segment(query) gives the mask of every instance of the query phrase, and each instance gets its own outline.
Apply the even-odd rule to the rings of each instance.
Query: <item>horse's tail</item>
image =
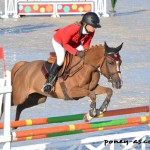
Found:
[[[20,68],[22,66],[26,63],[28,62],[24,61],[21,61],[17,63],[16,63],[12,69],[11,72],[11,81],[12,83],[15,75],[15,74]]]

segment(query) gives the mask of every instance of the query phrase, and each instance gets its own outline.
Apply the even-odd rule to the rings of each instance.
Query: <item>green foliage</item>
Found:
[[[114,12],[116,4],[117,0],[111,0],[112,11],[113,10]]]

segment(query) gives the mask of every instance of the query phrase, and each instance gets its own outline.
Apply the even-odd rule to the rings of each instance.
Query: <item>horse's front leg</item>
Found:
[[[96,94],[92,91],[90,91],[86,89],[78,87],[76,87],[72,89],[68,92],[69,96],[75,99],[77,99],[88,96],[90,99],[91,100],[89,114],[87,118],[85,115],[85,121],[89,121],[90,120],[95,116],[96,116]]]
[[[92,91],[97,95],[98,95],[106,93],[106,97],[100,108],[97,110],[97,116],[102,113],[106,111],[108,106],[113,93],[112,89],[107,87],[102,87],[104,86],[97,85],[97,87]]]

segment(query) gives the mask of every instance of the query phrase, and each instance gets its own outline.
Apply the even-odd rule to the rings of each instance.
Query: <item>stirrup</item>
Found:
[[[43,87],[46,87],[48,85],[52,86],[52,84],[48,82],[44,84]]]
[[[53,86],[53,84],[49,83],[45,83],[42,88],[41,91],[45,93],[46,94],[50,94],[52,90]],[[49,92],[45,91],[45,88],[46,86],[50,86],[50,90],[48,91]]]

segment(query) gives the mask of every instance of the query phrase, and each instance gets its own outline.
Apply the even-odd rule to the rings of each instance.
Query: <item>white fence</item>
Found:
[[[11,0],[5,0],[5,14],[0,16],[2,17],[0,18],[8,18],[11,16],[15,17],[13,18],[17,18],[21,15],[51,15],[56,16],[68,14],[83,14],[86,12],[93,11],[99,15],[99,16],[108,17],[109,15],[107,14],[106,5],[106,0],[65,0],[61,1],[59,0],[55,1],[49,0]]]
[[[0,143],[4,141],[3,150],[10,150],[10,143],[11,139],[10,122],[10,114],[11,98],[11,94],[12,90],[11,83],[11,75],[10,71],[6,71],[6,77],[3,78],[5,79],[0,79],[0,115],[2,112],[1,113],[2,104],[4,104],[4,131],[3,135],[0,136]]]

